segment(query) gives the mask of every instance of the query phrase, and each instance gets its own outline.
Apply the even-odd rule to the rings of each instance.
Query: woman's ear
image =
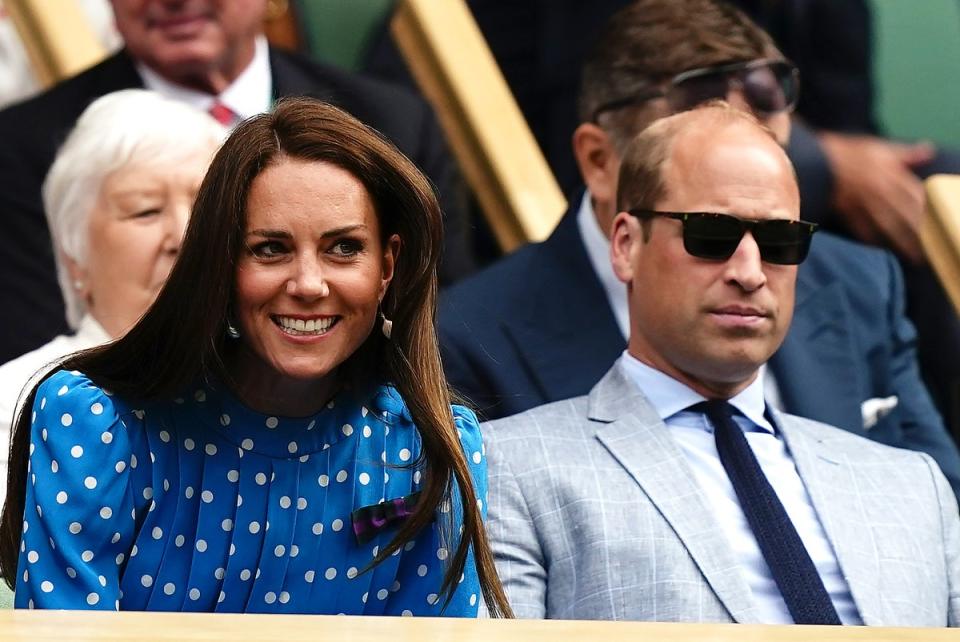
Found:
[[[66,267],[70,281],[70,286],[76,295],[85,301],[88,301],[90,293],[90,285],[88,275],[88,271],[74,259],[61,250],[58,253],[62,264]]]
[[[397,259],[398,259],[402,243],[398,234],[392,234],[384,245],[384,251],[382,259],[381,284],[379,294],[380,299],[382,300],[393,277]]]

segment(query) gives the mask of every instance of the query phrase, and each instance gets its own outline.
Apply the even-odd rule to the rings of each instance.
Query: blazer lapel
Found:
[[[854,339],[850,332],[848,305],[841,285],[837,283],[815,288],[804,279],[798,276],[797,291],[797,303],[791,327],[783,345],[771,359],[770,364],[786,409],[791,413],[840,427],[850,432],[864,436],[863,421],[860,407],[861,397],[860,373],[857,360]]]
[[[816,439],[802,424],[803,420],[774,412],[776,423],[782,434],[827,537],[830,542],[859,613],[865,624],[871,626],[884,625],[882,603],[876,578],[880,576],[878,556],[861,541],[863,524],[869,523],[862,504],[856,500],[856,494],[831,492],[836,488],[852,487],[856,483],[849,465],[829,442]]]
[[[605,293],[593,270],[580,237],[574,205],[566,214],[550,238],[540,245],[537,263],[541,268],[534,277],[536,286],[530,289],[536,293],[514,317],[503,321],[504,330],[512,340],[546,399],[554,401],[584,394],[599,380],[624,349],[626,343],[615,320]],[[570,201],[579,204],[580,198]]]
[[[737,561],[698,486],[683,454],[670,436],[667,428],[639,390],[623,376],[618,363],[592,391],[590,397],[590,419],[598,422],[597,438],[640,486],[674,531],[714,592],[736,623],[757,623],[758,619],[752,604],[751,593]]]

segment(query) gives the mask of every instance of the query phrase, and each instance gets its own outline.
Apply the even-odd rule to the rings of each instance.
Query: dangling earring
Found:
[[[226,335],[232,339],[238,339],[240,336],[240,332],[228,315],[226,327]]]
[[[393,323],[392,320],[388,319],[381,310],[380,315],[382,318],[382,325],[381,327],[382,333],[386,339],[391,340]]]

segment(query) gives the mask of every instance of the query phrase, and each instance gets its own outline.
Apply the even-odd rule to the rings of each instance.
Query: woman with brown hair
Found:
[[[408,160],[374,132],[340,110],[308,99],[295,99],[241,125],[218,152],[201,187],[177,263],[152,308],[121,340],[69,357],[33,391],[15,426],[0,543],[0,571],[15,590],[17,607],[475,616],[482,597],[493,615],[510,614],[495,572],[482,525],[486,480],[483,449],[475,416],[453,405],[442,374],[433,326],[442,218],[431,186]]]

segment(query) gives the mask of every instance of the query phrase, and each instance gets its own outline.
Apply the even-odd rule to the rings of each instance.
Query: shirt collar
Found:
[[[154,90],[168,98],[189,104],[203,111],[208,111],[216,100],[230,108],[241,120],[271,110],[273,92],[268,43],[264,35],[258,35],[255,40],[255,48],[253,60],[229,86],[219,96],[185,87],[170,81],[139,61],[135,62],[136,68],[147,89]]]
[[[662,372],[651,367],[625,351],[620,361],[624,374],[640,388],[660,417],[664,421],[695,404],[707,399],[679,381]],[[728,401],[755,425],[771,433],[776,432],[765,416],[765,404],[763,390],[763,377],[761,372],[745,389]]]
[[[607,236],[601,228],[592,205],[592,198],[589,190],[585,190],[577,215],[578,228],[592,267],[605,292],[606,297],[618,326],[624,338],[629,337],[629,310],[625,284],[618,279],[612,268],[610,254],[610,244]]]

